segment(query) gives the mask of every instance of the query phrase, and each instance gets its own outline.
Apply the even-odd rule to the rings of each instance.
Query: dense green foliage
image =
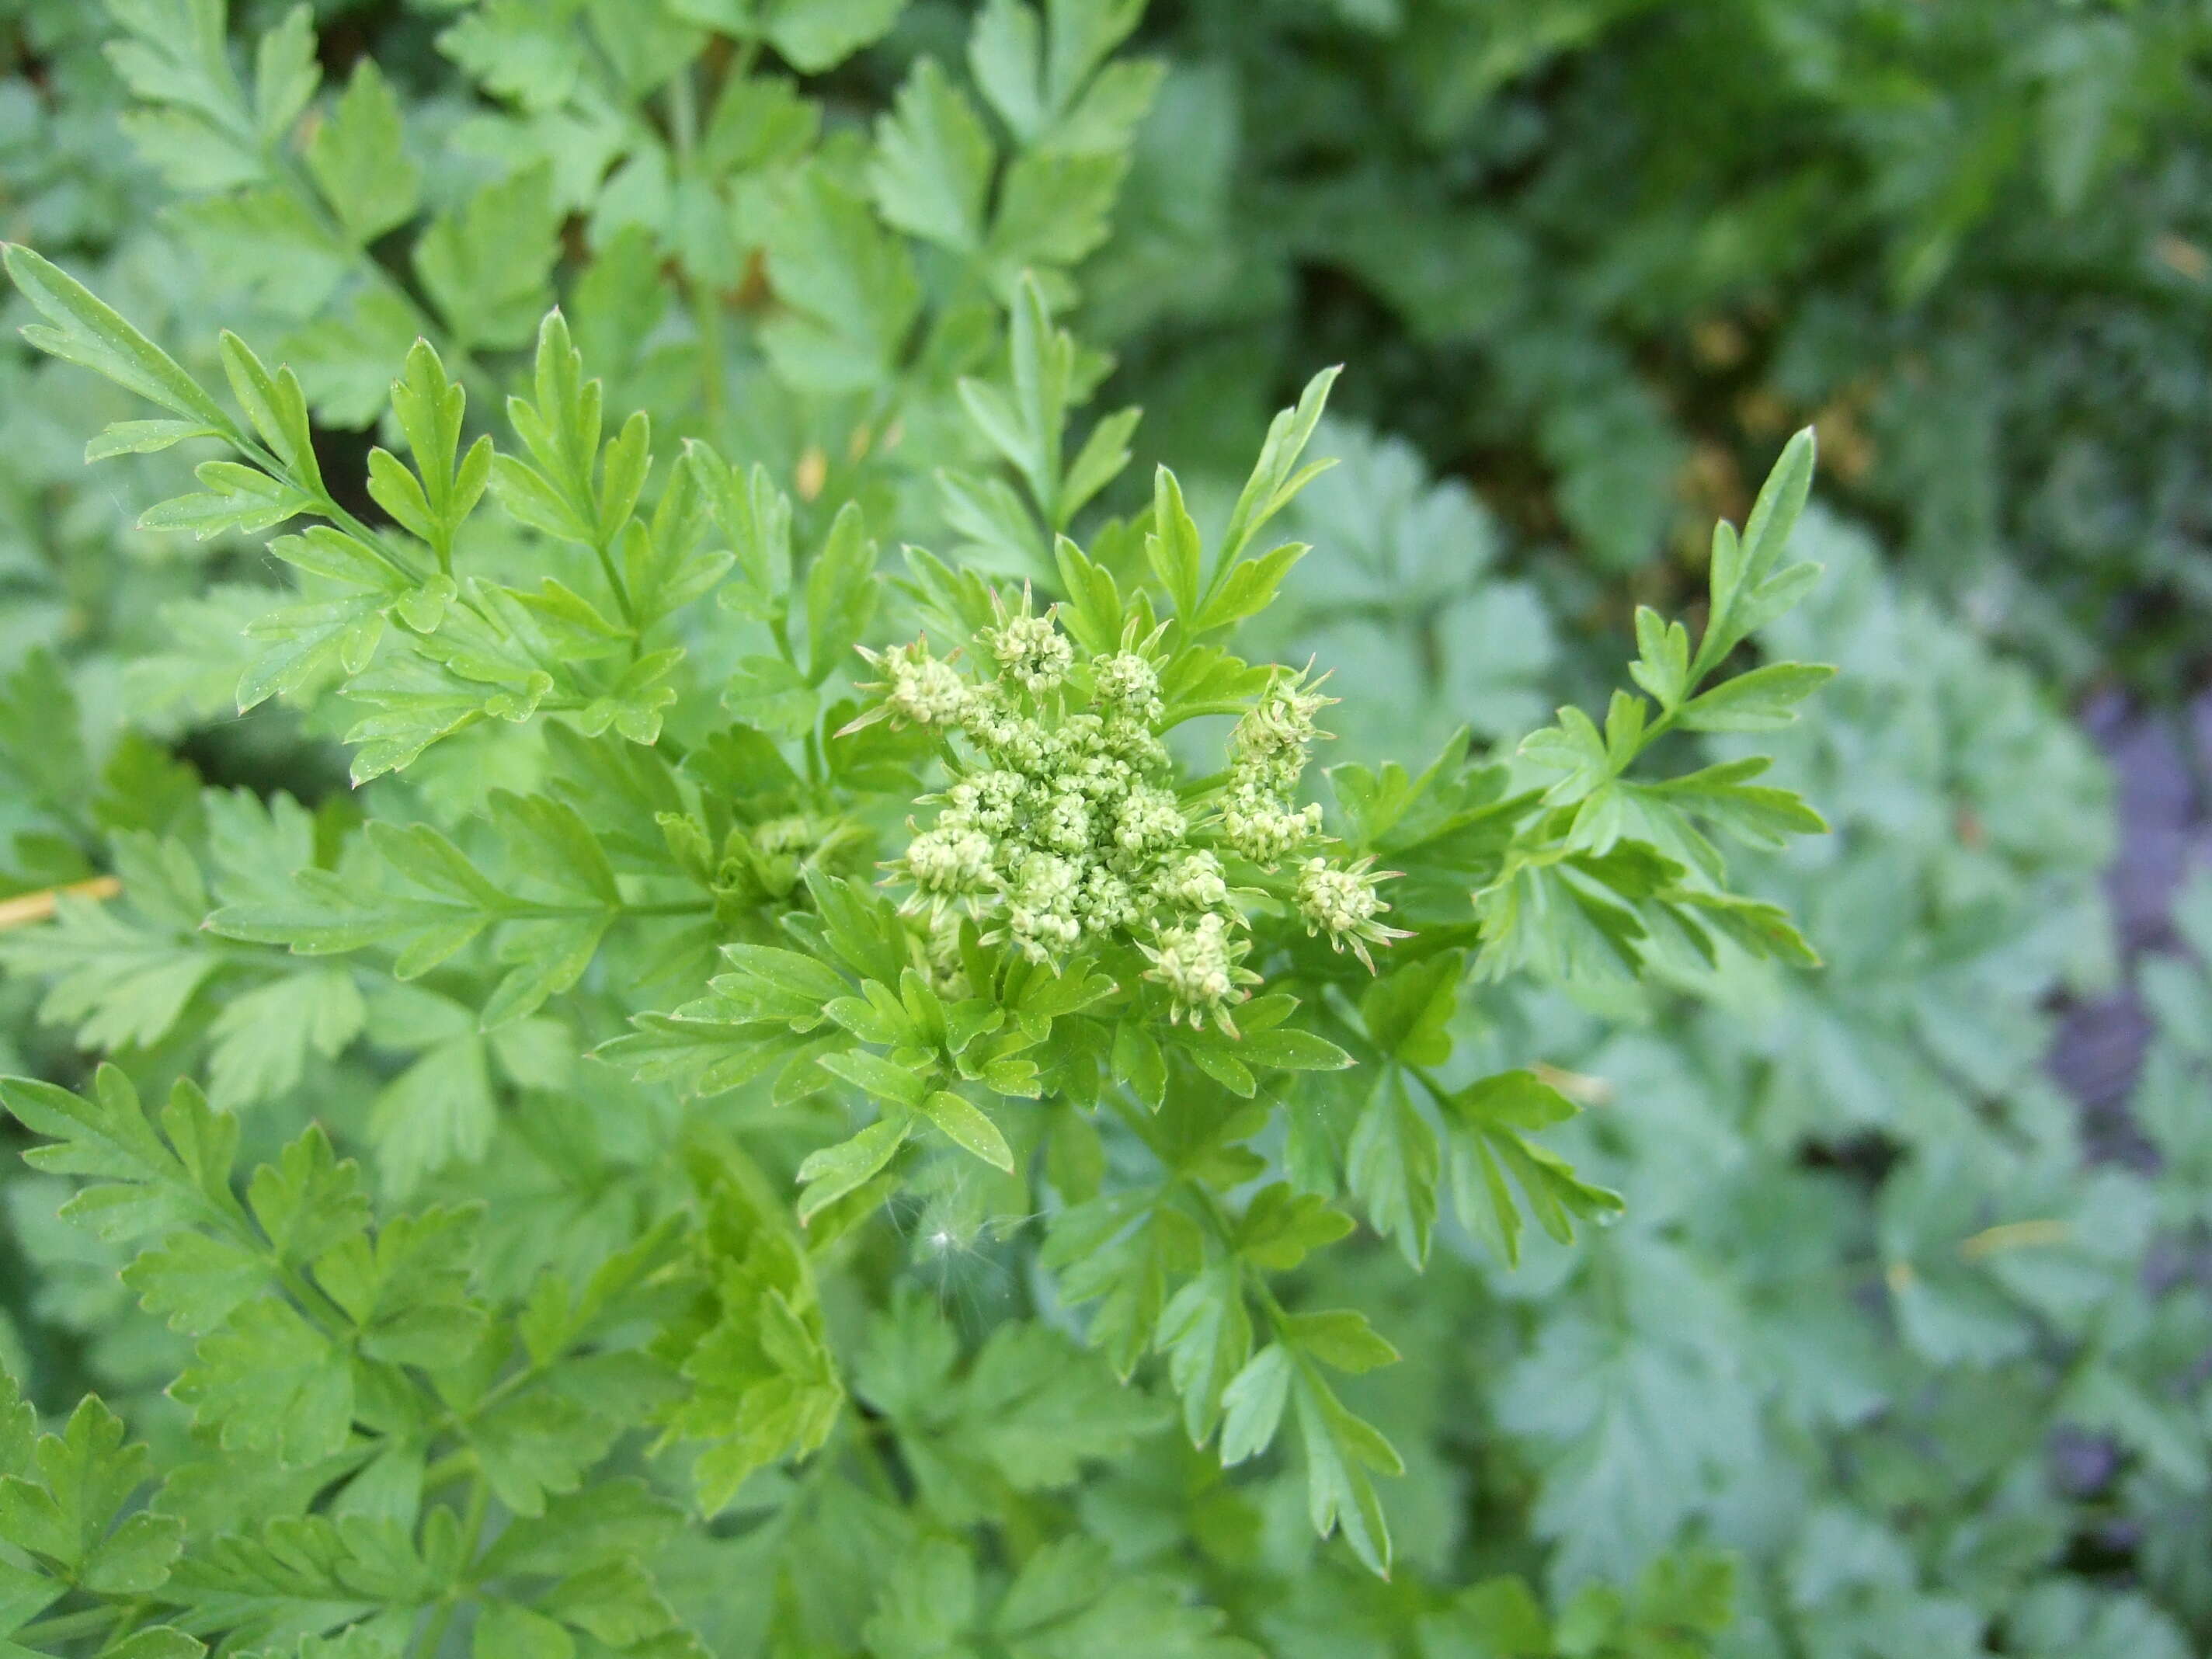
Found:
[[[2211,15],[2195,0],[2025,4],[2017,0],[1722,0],[1695,5],[1638,0],[1184,0],[1164,38],[1178,60],[1139,153],[1125,238],[1095,268],[1103,329],[1151,407],[1262,406],[1289,363],[1340,356],[1359,366],[1351,405],[1476,479],[1522,536],[1597,567],[1601,580],[1699,548],[1703,521],[1736,510],[1790,427],[1818,417],[1832,489],[1886,528],[1921,580],[2075,678],[2117,665],[2154,691],[2203,659],[2212,591],[2202,425],[2212,401]]]
[[[0,419],[0,1653],[307,1655],[1461,1656],[2186,1656],[2212,1637],[2203,1236],[2212,1219],[2212,878],[2143,980],[2160,1027],[2136,1105],[2145,1157],[2096,1166],[2040,1065],[2055,999],[2105,984],[2108,783],[2016,649],[2077,676],[2108,650],[2154,684],[2202,646],[2122,601],[2207,598],[2196,427],[2206,383],[2196,9],[1860,6],[1080,0],[409,0],[407,4],[12,0],[0,136],[15,352]]]

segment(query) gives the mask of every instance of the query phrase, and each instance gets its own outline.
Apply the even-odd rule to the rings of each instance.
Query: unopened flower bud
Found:
[[[1395,872],[1373,872],[1371,857],[1346,868],[1321,857],[1312,857],[1299,870],[1295,898],[1310,934],[1326,931],[1333,947],[1340,951],[1348,946],[1371,972],[1374,969],[1368,945],[1386,945],[1391,939],[1410,936],[1407,932],[1382,925],[1376,918],[1390,909],[1376,890],[1380,882],[1396,875]]]

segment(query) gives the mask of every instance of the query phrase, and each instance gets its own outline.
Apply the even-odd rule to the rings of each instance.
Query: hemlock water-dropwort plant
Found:
[[[1231,1010],[1261,978],[1241,964],[1250,946],[1248,921],[1227,884],[1222,854],[1268,873],[1320,837],[1321,807],[1290,805],[1316,732],[1311,716],[1328,700],[1301,687],[1301,677],[1278,675],[1236,723],[1232,761],[1215,805],[1201,794],[1195,818],[1174,784],[1172,760],[1155,728],[1165,715],[1157,648],[1168,623],[1137,641],[1133,623],[1115,652],[1095,653],[1083,671],[1050,611],[1035,617],[1027,588],[1013,616],[994,595],[998,620],[976,635],[997,669],[991,679],[972,684],[920,643],[866,656],[885,673],[881,702],[845,729],[848,732],[882,718],[963,735],[981,763],[950,759],[953,784],[939,797],[936,821],[914,836],[896,869],[914,891],[905,909],[927,908],[939,957],[958,974],[957,938],[946,906],[956,903],[990,926],[979,943],[1012,945],[1031,961],[1052,963],[1085,943],[1135,945],[1170,998],[1170,1022],[1212,1023],[1236,1036]],[[1408,935],[1382,926],[1371,857],[1351,867],[1314,855],[1298,867],[1294,903],[1310,933],[1325,929],[1334,948],[1350,945],[1372,970],[1368,945]]]
[[[1719,526],[1700,630],[1643,612],[1632,690],[1494,750],[1456,736],[1418,770],[1371,754],[1310,766],[1328,716],[1316,670],[1241,659],[1237,641],[1307,550],[1264,534],[1324,463],[1306,458],[1333,374],[1276,418],[1244,488],[1209,533],[1162,468],[1147,503],[1120,491],[1133,413],[1068,432],[1097,366],[1053,318],[1047,281],[1012,282],[1003,331],[933,416],[950,511],[892,488],[823,500],[821,479],[698,434],[656,458],[651,415],[613,416],[562,311],[546,313],[499,422],[427,337],[402,352],[364,490],[337,476],[301,380],[231,332],[219,344],[226,399],[55,265],[20,246],[6,255],[40,345],[155,405],[93,441],[94,456],[204,445],[198,491],[147,508],[149,526],[267,541],[295,584],[230,643],[240,705],[280,701],[349,757],[356,792],[316,803],[210,787],[109,843],[118,896],[70,898],[6,949],[104,1063],[82,1090],[15,1078],[0,1092],[90,1255],[144,1310],[141,1378],[45,1434],[13,1382],[0,1403],[0,1632],[18,1649],[165,1659],[214,1646],[255,1655],[1251,1654],[1267,1590],[1324,1547],[1389,1575],[1389,1481],[1402,1458],[1361,1405],[1395,1358],[1383,1309],[1318,1304],[1316,1253],[1418,1271],[1445,1224],[1516,1261],[1528,1220],[1559,1240],[1620,1207],[1543,1139],[1578,1109],[1538,1063],[1486,1073],[1465,1041],[1498,981],[1750,955],[1813,960],[1784,915],[1729,887],[1721,837],[1769,846],[1822,822],[1747,757],[1674,774],[1653,750],[1668,733],[1779,726],[1828,671],[1738,659],[1817,574],[1783,556],[1812,472],[1809,434],[1791,443],[1741,532]],[[1726,1563],[1692,1556],[1570,1607],[1555,1645],[1587,1653],[1700,1641],[1727,1619]],[[1467,1602],[1434,1567],[1401,1571],[1388,1594],[1553,1647],[1550,1621],[1510,1580]],[[1010,1268],[995,1306],[955,1310],[926,1294],[938,1240],[983,1240]],[[877,550],[913,526],[962,538],[952,557],[908,546],[892,579]],[[945,125],[949,82],[916,70],[910,126]],[[883,390],[848,357],[845,396]],[[1018,36],[1034,13],[986,9]]]

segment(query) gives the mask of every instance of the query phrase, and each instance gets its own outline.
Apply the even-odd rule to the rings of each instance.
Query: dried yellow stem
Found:
[[[1612,1103],[1615,1097],[1614,1088],[1607,1079],[1562,1068],[1540,1061],[1532,1061],[1527,1067],[1542,1081],[1579,1105],[1586,1107],[1601,1107]]]
[[[1959,1247],[1960,1255],[1969,1260],[1977,1260],[2011,1249],[2061,1244],[2069,1241],[2072,1231],[2069,1222],[2057,1218],[2037,1218],[1994,1225],[1962,1240]]]
[[[0,931],[49,921],[55,915],[58,898],[62,896],[105,901],[119,894],[122,884],[110,874],[63,886],[26,893],[0,902]]]

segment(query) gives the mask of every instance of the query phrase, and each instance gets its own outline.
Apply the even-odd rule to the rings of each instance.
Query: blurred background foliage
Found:
[[[1485,742],[1589,690],[1639,599],[1667,605],[1693,589],[1712,517],[1736,517],[1790,429],[1820,428],[1821,511],[1799,532],[1829,577],[1777,647],[1843,667],[1820,718],[1785,735],[1783,767],[1837,829],[1760,870],[1828,959],[1809,977],[1741,963],[1642,993],[1605,985],[1483,1000],[1458,1018],[1501,1066],[1540,1053],[1586,1104],[1576,1157],[1629,1199],[1629,1220],[1505,1273],[1462,1239],[1415,1279],[1382,1249],[1329,1252],[1316,1268],[1407,1355],[1354,1400],[1408,1455],[1387,1501],[1420,1589],[1285,1567],[1297,1493],[1219,1502],[1198,1538],[1207,1589],[1283,1656],[1582,1651],[1570,1626],[1499,1650],[1499,1610],[1455,1589],[1503,1570],[1650,1607],[1650,1655],[1707,1650],[1663,1606],[1709,1546],[1742,1559],[1729,1656],[2178,1659],[2212,1642],[2212,880],[2201,864],[2165,929],[2116,942],[2100,880],[2120,840],[2111,780],[2073,714],[2099,688],[2177,712],[2203,684],[2212,611],[2212,3],[2176,0],[1154,0],[1134,44],[1163,69],[1098,245],[1060,250],[1059,289],[1083,338],[1115,354],[1102,404],[1141,404],[1140,459],[1172,455],[1197,501],[1229,491],[1270,412],[1324,362],[1350,364],[1318,450],[1343,459],[1295,509],[1311,554],[1269,624],[1279,655],[1336,663],[1341,748],[1420,762],[1462,722]],[[688,195],[676,131],[600,94],[605,64],[529,58],[551,0],[324,0],[313,9],[331,84],[371,57],[395,90],[427,210],[449,215],[542,167],[496,235],[517,306],[564,298],[593,363],[672,432],[709,430],[816,493],[934,497],[863,440],[869,412],[852,399],[796,403],[764,368],[753,324],[774,295],[737,200]],[[198,782],[289,791],[325,815],[347,811],[335,746],[275,705],[239,720],[193,648],[235,629],[266,563],[234,539],[188,546],[132,527],[185,467],[171,455],[83,468],[82,434],[129,410],[104,383],[9,348],[0,376],[0,900],[111,871],[131,836],[191,815]],[[450,320],[416,307],[404,238],[380,233],[351,264],[270,240],[288,187],[167,156],[100,50],[115,24],[87,0],[0,0],[0,232],[55,258],[200,368],[221,320],[287,354],[309,381],[326,445],[358,462],[398,339]],[[53,1194],[10,1161],[0,1184],[0,1346],[51,1405],[95,1383],[122,1401],[173,1373],[174,1340],[126,1310],[110,1262],[52,1221]],[[800,82],[825,107],[825,165],[844,167],[920,53],[957,63],[969,9],[921,0],[872,48]],[[2059,1018],[2139,979],[2148,1036],[2119,1116],[2087,1123],[2045,1064]],[[85,1036],[50,951],[0,933],[0,1069],[79,1077]],[[1164,1436],[1083,1490],[1086,1520],[1128,1562],[1182,1532],[1194,1474]],[[189,1021],[138,1055],[152,1073],[186,1063],[207,1030]],[[589,0],[584,39],[619,45],[625,0]],[[289,9],[257,0],[232,8],[243,52]],[[773,111],[702,141],[774,148]],[[462,342],[495,384],[520,339]],[[958,301],[957,272],[928,265],[933,302]]]
[[[2072,684],[2110,672],[2161,689],[2202,655],[2212,584],[2204,477],[2212,295],[2212,107],[2203,80],[2212,17],[2197,0],[1923,5],[1919,0],[1277,0],[1243,6],[1197,2],[1154,11],[1175,65],[1140,150],[1120,237],[1090,279],[1100,325],[1159,408],[1210,413],[1152,426],[1163,450],[1223,432],[1224,407],[1255,420],[1304,362],[1340,357],[1361,365],[1344,401],[1474,484],[1534,553],[1556,554],[1571,602],[1619,605],[1622,575],[1669,587],[1797,422],[1820,426],[1826,489],[1877,527],[1916,580]]]

